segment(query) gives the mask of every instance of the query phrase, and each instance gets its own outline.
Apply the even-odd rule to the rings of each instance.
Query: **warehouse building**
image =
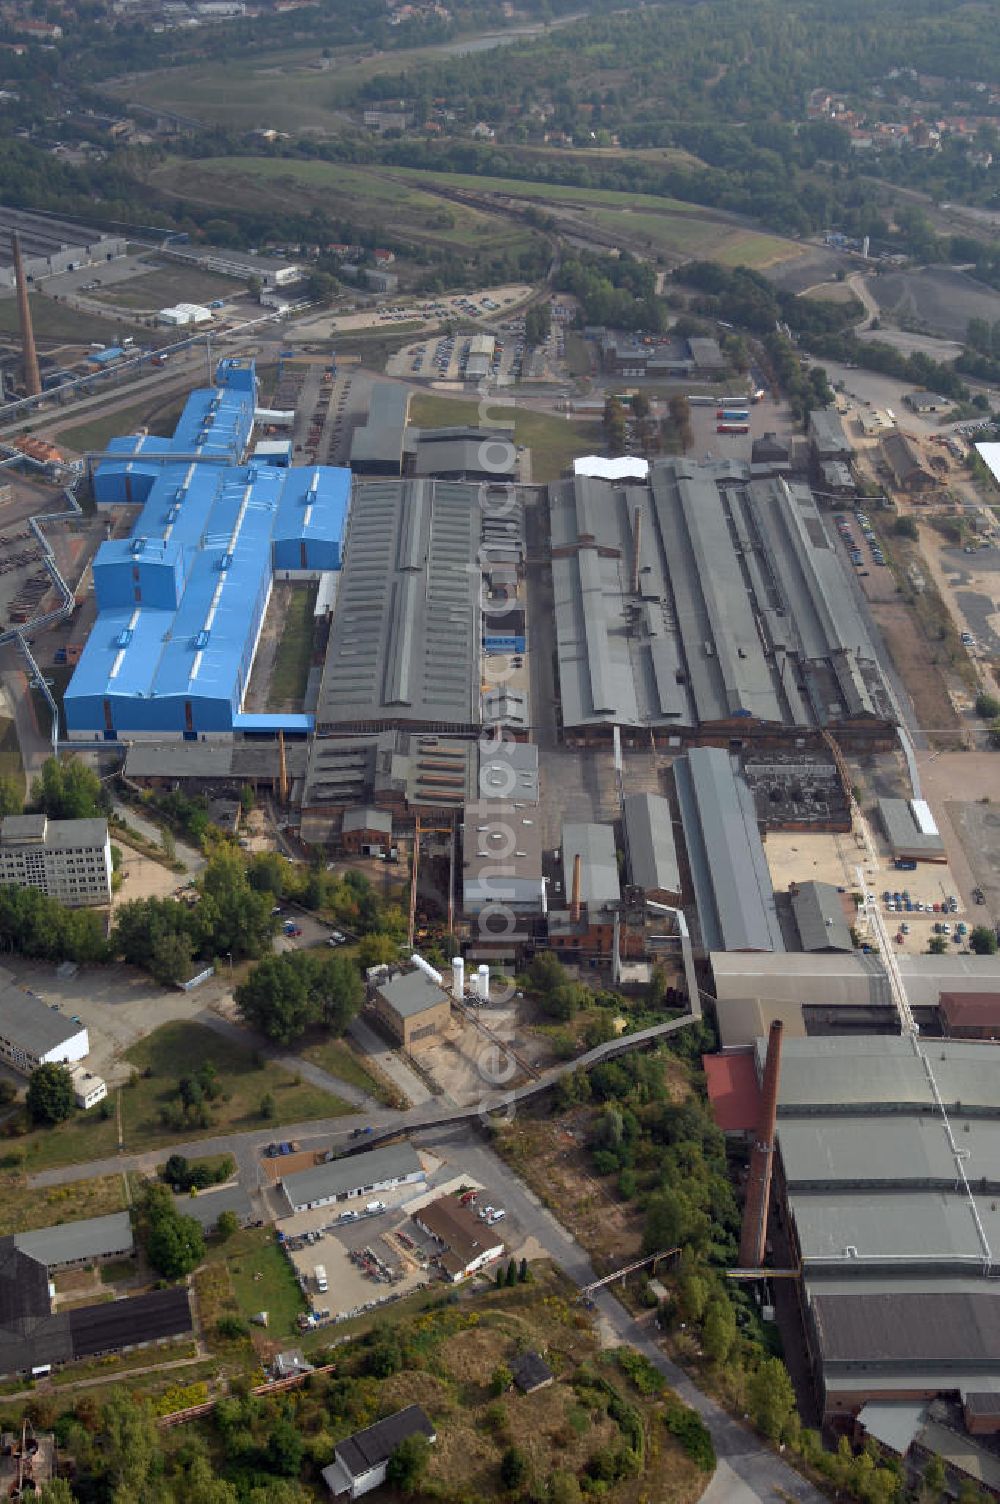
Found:
[[[317,733],[374,732],[397,726],[470,736],[480,725],[481,601],[481,512],[478,486],[447,482],[385,480],[366,483],[354,510],[316,712]]]
[[[784,948],[770,875],[757,822],[752,794],[730,755],[719,748],[694,748],[674,764],[674,776],[703,950],[781,952]]]
[[[472,742],[423,734],[389,730],[361,735],[318,738],[311,743],[302,804],[302,835],[311,842],[323,839],[322,831],[340,826],[340,812],[358,805],[369,805],[410,821],[418,814],[436,814],[448,810],[458,813],[475,796],[476,748]]]
[[[213,319],[212,311],[207,307],[190,303],[180,303],[162,308],[157,313],[157,322],[164,326],[177,328],[208,323]]]
[[[306,1210],[424,1181],[425,1172],[416,1153],[407,1141],[329,1162],[283,1177],[281,1185],[292,1212]]]
[[[468,381],[481,380],[488,376],[493,359],[497,341],[493,335],[485,334],[475,334],[470,338],[465,374]]]
[[[927,801],[896,798],[880,798],[877,803],[878,816],[893,859],[946,862],[945,846]]]
[[[142,502],[131,536],[102,543],[92,565],[98,615],[63,699],[69,739],[84,740],[177,736],[192,741],[243,733],[306,735],[312,724],[309,715],[249,715],[242,708],[274,578],[313,578],[339,568],[349,499],[349,472],[328,467],[280,468],[239,463],[252,427],[257,385],[253,361],[225,360],[217,367],[218,390],[192,394],[172,439],[155,441],[156,462],[141,435],[115,444],[116,458],[101,462],[94,481],[99,503]]]
[[[862,1034],[862,1037],[785,1040],[778,1099],[776,1180],[786,1216],[793,1262],[802,1266],[801,1296],[808,1350],[825,1423],[849,1429],[864,1406],[889,1402],[927,1403],[940,1396],[983,1420],[979,1395],[1000,1392],[1000,1300],[994,1282],[1000,1267],[1000,1214],[996,1197],[1000,1184],[1000,1081],[994,1045]],[[762,1068],[764,1041],[757,1043],[758,1074]]]
[[[488,428],[464,427],[418,428],[409,424],[410,392],[404,387],[383,382],[373,386],[366,423],[355,429],[350,450],[351,472],[364,477],[402,478],[406,477],[493,481],[514,479],[518,449],[511,441],[511,430],[499,424]]]
[[[925,462],[919,447],[913,439],[900,430],[886,436],[881,442],[881,458],[891,475],[895,486],[900,490],[913,493],[922,493],[939,488],[942,483]]]
[[[128,1212],[119,1212],[104,1216],[69,1222],[12,1235],[16,1248],[31,1257],[51,1271],[98,1263],[104,1260],[130,1257],[135,1250],[131,1218]]]
[[[550,487],[551,543],[559,688],[564,735],[573,742],[606,738],[612,727],[667,739],[667,746],[706,735],[740,744],[753,739],[775,740],[828,726],[864,745],[887,741],[895,715],[871,640],[808,487],[778,479],[750,480],[748,467],[730,460],[703,463],[673,459],[652,463],[648,485],[578,476]]]
[[[111,899],[112,860],[107,820],[101,819],[51,820],[43,813],[4,817],[0,823],[0,884],[35,888],[67,907],[110,904]]]
[[[447,994],[420,968],[400,975],[376,988],[373,1001],[374,1016],[396,1043],[408,1052],[441,1037],[447,1031],[451,1015],[451,1005]]]
[[[257,790],[279,791],[282,755],[278,745],[270,741],[223,742],[147,741],[132,742],[126,751],[125,777],[145,788],[173,788],[182,784],[186,791],[209,790],[220,785],[247,784]],[[308,749],[302,742],[286,741],[284,751],[286,777],[294,784],[303,780],[306,770]]]
[[[853,952],[854,947],[843,894],[832,884],[810,881],[796,886],[791,896],[791,905],[801,949],[808,952],[835,951]]]
[[[0,207],[0,286],[13,291],[15,284],[12,245],[12,234],[19,234],[26,278],[29,283],[82,267],[111,261],[127,254],[126,239],[88,227],[10,207]]]
[[[829,407],[813,410],[809,415],[808,435],[812,452],[817,462],[839,461],[850,463],[852,456],[852,447],[844,431],[841,418],[835,408]]]
[[[89,1052],[89,1038],[86,1028],[47,1005],[33,993],[19,986],[9,972],[0,971],[0,1061],[27,1077],[42,1063],[59,1063],[70,1065],[85,1058]]]
[[[516,805],[491,799],[467,805],[464,815],[462,854],[462,908],[467,917],[480,917],[478,939],[489,939],[489,915],[496,913],[498,921],[498,939],[509,938],[504,918],[507,913],[539,915],[543,908],[543,861],[541,827],[537,818]]]
[[[614,829],[608,824],[566,822],[562,827],[562,839],[550,885],[547,924],[550,947],[557,952],[580,958],[610,959],[613,954],[621,904],[621,892]]]
[[[678,859],[674,837],[672,812],[668,801],[661,796],[645,793],[626,795],[623,804],[623,819],[629,881],[635,886],[643,889],[647,897],[663,902],[673,902],[679,897],[681,886]]]
[[[393,820],[391,812],[364,806],[347,810],[344,815],[341,830],[341,845],[345,852],[364,856],[381,857],[388,856],[392,843]]]

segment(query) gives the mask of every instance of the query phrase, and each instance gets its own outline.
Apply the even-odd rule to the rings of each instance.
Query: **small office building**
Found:
[[[425,1179],[425,1172],[415,1151],[407,1141],[334,1160],[285,1176],[280,1183],[293,1213],[396,1188],[402,1185],[421,1182]]]

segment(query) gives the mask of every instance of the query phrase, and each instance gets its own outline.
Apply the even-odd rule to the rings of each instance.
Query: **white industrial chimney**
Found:
[[[461,956],[457,956],[452,959],[452,996],[457,1001],[462,1002],[464,998],[464,960]]]
[[[488,965],[483,964],[478,967],[477,980],[477,995],[483,1002],[488,1002],[490,998],[490,970]]]
[[[439,986],[443,986],[443,975],[422,957],[418,953],[414,952],[410,957],[415,966]]]

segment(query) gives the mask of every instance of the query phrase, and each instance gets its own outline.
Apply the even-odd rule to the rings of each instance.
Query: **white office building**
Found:
[[[109,904],[111,899],[112,861],[107,821],[103,819],[50,820],[44,813],[5,817],[0,823],[0,885],[32,886],[68,907]]]
[[[71,1067],[89,1054],[89,1037],[85,1027],[45,1003],[34,994],[17,985],[11,973],[0,972],[0,1060],[21,1074],[30,1076],[39,1065],[46,1063],[62,1063]]]

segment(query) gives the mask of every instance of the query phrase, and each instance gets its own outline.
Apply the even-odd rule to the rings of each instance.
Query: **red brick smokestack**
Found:
[[[579,923],[581,916],[582,861],[582,855],[578,852],[574,858],[571,904],[571,919],[574,924]]]
[[[19,235],[14,231],[11,239],[23,350],[25,393],[28,397],[40,395],[42,390],[40,373],[35,343]]]
[[[782,1022],[777,1019],[771,1023],[764,1071],[760,1111],[755,1141],[752,1149],[739,1254],[739,1267],[749,1269],[762,1267],[766,1248],[766,1234],[772,1175],[782,1043]]]

